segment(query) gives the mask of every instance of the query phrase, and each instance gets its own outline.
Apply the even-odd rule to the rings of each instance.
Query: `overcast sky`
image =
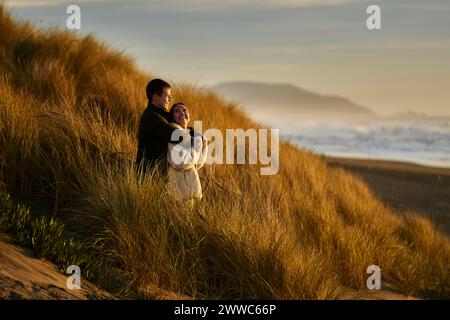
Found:
[[[144,70],[172,81],[187,81],[205,85],[213,85],[222,81],[243,80],[290,83],[318,93],[342,95],[381,114],[389,114],[409,109],[430,114],[450,114],[450,0],[279,0],[222,0],[218,1],[196,0],[162,0],[158,1],[126,0],[83,1],[35,0],[6,0],[7,6],[16,17],[32,21],[39,26],[58,26],[65,29],[67,16],[66,9],[69,4],[77,4],[81,7],[82,21],[82,33],[92,32],[105,41],[133,56]],[[366,28],[366,7],[371,4],[378,4],[381,8],[382,30],[370,31]]]

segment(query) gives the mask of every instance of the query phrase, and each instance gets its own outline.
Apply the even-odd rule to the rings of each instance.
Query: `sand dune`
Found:
[[[362,177],[365,181],[375,193],[379,199],[398,210],[396,212],[418,211],[431,219],[441,231],[450,236],[450,169],[430,167],[401,162],[377,160],[365,160],[342,158],[336,158],[328,157],[327,161],[330,165],[341,166]]]
[[[35,258],[33,252],[29,249],[23,248],[13,244],[12,238],[8,235],[0,233],[0,289],[0,299],[17,299],[50,300],[56,299],[61,300],[115,299],[118,298],[96,287],[86,280],[82,280],[82,290],[69,290],[66,286],[66,278],[63,274],[59,273],[55,265],[49,262]],[[388,290],[378,290],[372,291],[368,290],[360,291],[350,290],[340,299],[381,300],[408,300],[416,298],[403,295],[387,289]],[[162,289],[152,285],[140,288],[140,298],[163,300],[179,300],[190,299],[189,297],[180,295],[167,290]]]
[[[86,280],[82,280],[81,286],[81,290],[69,290],[66,286],[66,278],[63,274],[59,273],[55,265],[49,262],[40,260],[34,257],[32,251],[13,244],[11,237],[5,234],[0,234],[0,299],[32,299],[36,300],[59,299],[81,300],[94,299],[114,299],[114,296],[96,287]]]

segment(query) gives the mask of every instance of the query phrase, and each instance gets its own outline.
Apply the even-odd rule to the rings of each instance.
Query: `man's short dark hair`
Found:
[[[152,79],[148,84],[146,88],[146,93],[148,99],[151,103],[153,95],[156,94],[159,96],[161,96],[165,88],[171,88],[170,84],[165,81],[161,79]]]

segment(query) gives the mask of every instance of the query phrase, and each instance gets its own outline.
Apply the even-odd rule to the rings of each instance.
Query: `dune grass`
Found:
[[[80,266],[83,270],[83,276],[89,280],[94,280],[100,283],[105,280],[101,273],[103,269],[103,262],[95,252],[95,250],[79,240],[64,235],[64,224],[58,218],[50,217],[45,215],[35,218],[31,215],[29,207],[14,202],[9,195],[4,190],[0,190],[0,231],[10,233],[14,235],[16,241],[19,245],[31,248],[38,258],[45,259],[54,262],[58,267],[60,272],[65,273],[68,267],[74,264]]]
[[[137,145],[137,122],[146,104],[145,87],[151,76],[141,73],[131,59],[89,36],[78,37],[69,32],[55,29],[40,31],[30,24],[15,22],[0,4],[0,180],[10,193],[51,203],[56,214],[64,219],[67,228],[77,232],[100,249],[101,257],[112,270],[119,270],[126,275],[128,290],[139,290],[149,284],[194,298],[273,299],[335,299],[343,297],[348,290],[364,290],[367,278],[366,269],[372,263],[381,267],[383,279],[388,278],[404,293],[421,297],[450,298],[450,242],[425,218],[416,213],[400,216],[381,203],[359,178],[341,169],[329,168],[324,159],[282,141],[280,148],[280,172],[273,176],[261,176],[257,165],[207,165],[200,173],[205,195],[205,200],[194,208],[176,204],[167,197],[163,182],[152,173],[144,178],[136,176],[133,166]],[[186,84],[175,84],[174,91],[177,100],[185,102],[192,111],[193,117],[203,121],[203,128],[258,128],[262,126],[250,120],[237,106],[222,99],[209,90]]]

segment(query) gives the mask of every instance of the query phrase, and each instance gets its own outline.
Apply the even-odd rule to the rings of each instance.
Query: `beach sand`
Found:
[[[412,210],[425,215],[431,219],[437,226],[440,230],[450,236],[450,169],[444,168],[428,167],[404,162],[342,158],[324,157],[330,166],[340,166],[362,177],[380,200],[393,207],[401,212]]]
[[[83,279],[81,283],[81,289],[75,289],[71,290],[67,288],[67,279],[68,275],[61,274],[53,263],[35,257],[33,252],[29,249],[15,245],[12,237],[6,234],[0,233],[0,300],[7,299],[13,300],[22,299],[44,300],[63,299],[76,300],[97,299],[101,300],[106,299],[115,299],[115,297],[107,292],[98,288],[88,281]]]

